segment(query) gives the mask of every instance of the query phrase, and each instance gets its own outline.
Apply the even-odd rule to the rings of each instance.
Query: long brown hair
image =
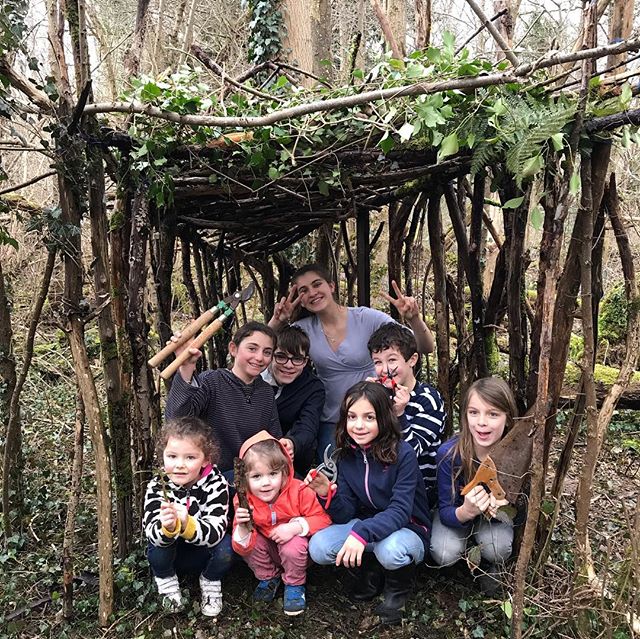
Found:
[[[336,445],[342,457],[354,454],[354,442],[348,434],[346,426],[348,413],[350,409],[359,399],[364,398],[371,404],[375,412],[379,433],[375,440],[371,444],[371,452],[374,458],[383,464],[396,464],[398,457],[398,445],[402,437],[397,418],[394,414],[388,392],[382,385],[374,382],[359,382],[348,390],[341,405],[340,416],[336,426]]]
[[[467,411],[470,399],[472,393],[476,393],[483,401],[506,414],[506,422],[503,437],[507,434],[512,427],[517,416],[517,406],[512,392],[509,386],[501,377],[486,377],[475,381],[468,389],[461,404],[460,411],[460,431],[458,440],[449,452],[453,461],[459,456],[462,465],[452,474],[452,489],[455,494],[455,483],[459,476],[466,482],[471,480],[478,466],[478,462],[475,458],[473,438],[470,432],[467,420]]]

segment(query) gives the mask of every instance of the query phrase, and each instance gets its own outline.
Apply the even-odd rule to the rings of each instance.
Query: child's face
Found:
[[[476,454],[486,453],[490,447],[502,439],[507,421],[507,414],[499,409],[487,403],[474,391],[470,395],[466,412],[467,423],[474,442],[474,447]]]
[[[273,352],[273,343],[271,337],[261,332],[256,331],[246,337],[237,345],[232,342],[229,345],[229,351],[234,360],[232,371],[239,378],[246,383],[250,383],[268,366],[271,361]]]
[[[308,272],[298,277],[295,282],[302,307],[313,313],[318,313],[324,309],[333,302],[334,284],[328,282],[315,272]]]
[[[348,434],[358,446],[363,447],[367,446],[377,438],[379,431],[375,409],[369,401],[365,397],[361,397],[350,407],[347,413],[346,429]]]
[[[282,469],[273,469],[258,457],[252,460],[250,471],[247,474],[247,480],[249,489],[252,495],[264,502],[272,504],[279,495],[284,483],[284,474]]]
[[[372,358],[377,376],[380,377],[387,375],[392,376],[396,382],[404,386],[412,386],[408,389],[412,391],[415,381],[413,370],[419,356],[416,352],[406,361],[397,346],[391,346],[381,351],[372,352]],[[389,387],[391,386],[390,381],[384,384]]]
[[[299,354],[293,354],[287,351],[278,348],[274,354],[271,368],[271,372],[274,378],[279,385],[286,385],[291,383],[301,374],[308,359],[306,356]]]
[[[190,487],[199,479],[202,468],[209,462],[205,458],[204,452],[194,440],[187,438],[183,438],[169,437],[163,455],[163,462],[165,472],[174,483],[179,486]]]

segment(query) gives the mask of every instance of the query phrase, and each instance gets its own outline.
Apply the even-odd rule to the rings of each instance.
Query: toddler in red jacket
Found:
[[[284,612],[288,615],[298,615],[306,609],[305,589],[309,536],[330,525],[331,520],[316,498],[315,493],[302,482],[294,477],[292,461],[283,445],[266,431],[262,431],[244,442],[240,452],[246,468],[247,495],[251,512],[247,509],[239,507],[237,494],[235,498],[235,515],[232,539],[234,550],[243,557],[259,581],[253,596],[256,601],[270,602],[274,600],[281,582],[284,582]],[[253,521],[252,530],[248,524],[252,517]]]

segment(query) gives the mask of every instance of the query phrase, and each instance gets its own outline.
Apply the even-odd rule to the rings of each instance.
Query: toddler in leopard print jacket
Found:
[[[217,617],[222,607],[221,578],[231,566],[233,559],[230,536],[225,534],[228,522],[229,491],[227,482],[215,465],[218,455],[218,450],[210,427],[200,419],[193,417],[183,417],[168,421],[159,435],[156,450],[158,456],[163,462],[164,472],[150,481],[147,488],[144,507],[143,526],[148,542],[148,557],[164,606],[175,612],[183,606],[177,574],[190,573],[199,574],[202,597],[201,610],[204,616]]]

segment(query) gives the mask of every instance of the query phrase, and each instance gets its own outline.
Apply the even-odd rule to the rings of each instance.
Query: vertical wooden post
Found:
[[[370,230],[369,221],[369,211],[365,209],[359,209],[357,213],[357,225],[356,229],[357,235],[357,254],[356,259],[357,265],[358,297],[358,304],[361,306],[370,306],[370,258],[369,235]]]

